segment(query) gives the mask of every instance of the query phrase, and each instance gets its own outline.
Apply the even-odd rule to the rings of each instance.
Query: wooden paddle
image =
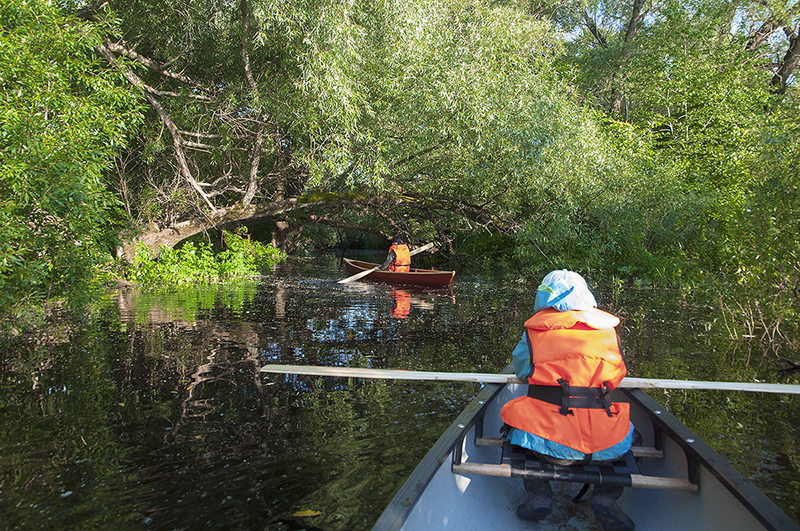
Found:
[[[511,374],[461,373],[413,371],[338,367],[282,365],[270,364],[261,368],[261,372],[313,375],[324,376],[411,380],[480,382],[485,383],[523,383]],[[736,382],[693,381],[681,380],[631,378],[625,377],[618,387],[625,388],[649,388],[672,389],[744,391],[775,393],[800,394],[800,385],[788,384],[775,384]]]
[[[336,283],[343,284],[348,283],[355,280],[362,278],[379,269],[380,265],[373,268],[356,274],[338,281]],[[435,244],[429,242],[428,244],[410,251],[410,256],[413,256],[430,248]]]

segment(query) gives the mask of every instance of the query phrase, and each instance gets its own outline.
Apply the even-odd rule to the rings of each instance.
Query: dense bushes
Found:
[[[207,283],[226,282],[251,278],[257,275],[261,269],[282,260],[284,256],[271,244],[264,244],[230,232],[224,232],[223,236],[226,249],[215,254],[210,243],[201,241],[196,243],[191,241],[172,249],[163,248],[157,259],[153,260],[149,250],[143,246],[137,254],[136,264],[130,269],[130,279],[154,291],[168,290],[176,287]]]
[[[141,109],[136,94],[123,84],[116,73],[99,68],[93,50],[96,43],[114,31],[114,24],[107,20],[86,24],[64,15],[54,3],[35,0],[30,2],[6,1],[0,3],[0,189],[0,309],[40,303],[48,298],[84,299],[99,264],[109,259],[124,226],[121,202],[105,182],[112,153],[125,142],[126,135],[139,122]]]

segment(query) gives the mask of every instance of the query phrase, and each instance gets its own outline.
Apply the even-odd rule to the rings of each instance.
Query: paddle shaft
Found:
[[[358,273],[350,277],[337,281],[337,283],[342,284],[348,283],[355,280],[362,278],[379,269],[380,266],[377,266],[369,270]],[[429,243],[427,244],[410,251],[410,256],[413,256],[430,248],[435,244]]]
[[[322,376],[369,378],[401,380],[444,381],[455,381],[489,383],[524,383],[511,374],[462,373],[413,371],[340,367],[283,365],[271,364],[260,368],[262,372],[273,373],[313,375]],[[632,378],[625,377],[620,384],[620,388],[710,390],[744,391],[774,393],[800,394],[800,385],[738,382],[725,382]]]
[[[379,269],[380,265],[373,268],[359,273],[350,277],[337,281],[337,283],[342,284],[348,283],[359,279],[366,276],[375,271]]]

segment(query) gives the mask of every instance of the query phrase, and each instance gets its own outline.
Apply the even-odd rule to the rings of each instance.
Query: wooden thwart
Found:
[[[569,480],[558,478],[547,472],[535,472],[527,474],[514,474],[511,465],[501,464],[497,465],[476,463],[463,463],[452,466],[452,472],[463,475],[475,474],[506,478],[523,477],[551,480],[568,481],[579,483],[592,483],[588,477],[583,477],[577,474],[572,475]],[[699,486],[684,479],[653,476],[647,476],[639,474],[630,474],[630,488],[644,488],[682,491],[694,493],[698,492]]]
[[[367,378],[400,380],[453,381],[506,384],[511,383],[523,383],[513,375],[507,374],[463,373],[414,371],[341,367],[305,366],[269,364],[261,368],[261,372],[289,374],[297,374],[325,376]],[[720,390],[796,394],[800,394],[800,385],[739,382],[721,382],[634,378],[626,377],[621,381],[620,388],[637,388],[646,389],[651,388],[697,390]]]

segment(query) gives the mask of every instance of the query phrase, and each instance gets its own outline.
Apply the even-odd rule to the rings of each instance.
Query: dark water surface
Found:
[[[0,527],[7,529],[161,529],[368,530],[436,438],[479,390],[478,384],[402,382],[260,374],[258,368],[269,363],[347,366],[459,372],[498,372],[504,368],[533,308],[533,294],[540,279],[518,282],[457,275],[451,290],[414,290],[367,282],[339,285],[333,281],[347,276],[338,255],[329,254],[313,259],[292,259],[252,286],[189,291],[162,297],[125,292],[108,303],[99,318],[82,327],[58,322],[38,335],[0,342]],[[776,344],[740,336],[750,331],[744,323],[735,324],[720,309],[682,307],[671,293],[628,287],[620,291],[591,284],[601,307],[622,316],[621,335],[631,376],[739,381],[779,381]],[[800,522],[799,414],[796,396],[704,391],[653,391],[652,395],[720,452],[792,517]],[[796,374],[780,381],[797,384]]]

